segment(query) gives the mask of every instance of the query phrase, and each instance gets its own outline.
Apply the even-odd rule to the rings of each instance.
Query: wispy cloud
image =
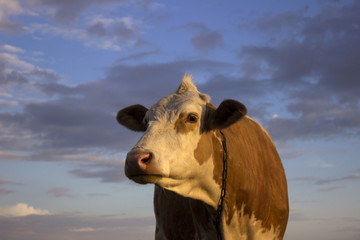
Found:
[[[297,181],[303,181],[313,183],[317,185],[321,185],[326,184],[338,182],[349,181],[355,181],[360,180],[360,174],[356,173],[357,174],[348,175],[341,177],[334,178],[322,179],[315,177],[299,177],[289,178],[288,181],[296,182]],[[331,190],[333,190],[332,188]]]
[[[0,195],[10,194],[15,192],[16,191],[6,189],[0,188]]]
[[[91,232],[95,231],[95,229],[90,227],[83,227],[85,228],[80,228],[70,229],[70,232]]]
[[[332,192],[338,189],[342,188],[343,187],[335,186],[334,187],[330,187],[322,188],[318,189],[318,192]]]
[[[322,184],[326,184],[335,182],[350,181],[356,180],[360,180],[360,174],[352,174],[354,175],[349,175],[342,177],[337,178],[323,179],[318,180],[314,183],[321,185]]]
[[[69,188],[59,187],[55,187],[57,188],[53,188],[48,191],[48,193],[54,196],[55,197],[69,197],[71,196],[70,191],[70,189]]]
[[[19,53],[23,53],[26,51],[22,49],[11,45],[5,44],[6,45],[2,45],[0,48],[2,50],[9,52]]]

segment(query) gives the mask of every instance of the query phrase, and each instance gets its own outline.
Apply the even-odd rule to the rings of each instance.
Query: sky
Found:
[[[290,205],[290,217],[285,239],[290,240],[351,240],[360,239],[360,44],[360,1],[309,0],[295,1],[276,0],[232,1],[201,0],[197,1],[109,0],[0,0],[0,240],[38,240],[153,239],[155,223],[152,204],[153,186],[132,184],[124,175],[124,159],[128,150],[135,144],[140,135],[118,125],[115,119],[118,110],[131,104],[142,104],[148,108],[161,98],[175,91],[185,73],[191,73],[199,91],[210,95],[215,107],[224,99],[235,99],[247,105],[249,115],[263,125],[274,139],[287,174]]]

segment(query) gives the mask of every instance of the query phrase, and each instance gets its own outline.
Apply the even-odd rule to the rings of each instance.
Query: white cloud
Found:
[[[14,70],[23,71],[30,71],[34,69],[35,67],[35,66],[31,64],[20,59],[19,58],[17,55],[6,53],[0,53],[0,62],[1,60],[5,62],[7,67],[5,70],[6,73],[10,73],[11,72]]]
[[[63,25],[61,26],[57,26],[46,24],[32,24],[29,28],[31,33],[37,34],[58,36],[67,39],[82,41],[85,46],[108,50],[119,51],[124,49],[133,47],[140,39],[141,32],[140,31],[142,25],[141,21],[136,21],[131,17],[113,18],[103,17],[100,15],[96,15],[89,20],[86,28],[76,27]]]
[[[2,45],[0,48],[5,51],[10,52],[20,53],[24,53],[26,51],[22,49],[11,45],[5,44],[6,45]]]
[[[40,209],[37,209],[24,203],[18,203],[18,204],[6,207],[0,208],[0,216],[7,217],[21,217],[31,215],[51,215],[51,213],[49,211]]]
[[[276,119],[279,118],[278,114],[274,114],[272,117],[272,119]]]

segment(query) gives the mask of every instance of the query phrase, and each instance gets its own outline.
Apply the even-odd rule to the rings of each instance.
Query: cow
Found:
[[[128,129],[145,133],[127,155],[125,163],[125,173],[128,178],[139,184],[155,183],[154,196],[154,209],[156,221],[155,239],[204,239],[279,240],[283,239],[288,220],[289,208],[286,177],[283,166],[272,139],[265,129],[247,115],[247,109],[244,104],[231,99],[225,100],[216,108],[211,104],[208,95],[199,92],[190,75],[185,74],[179,87],[175,92],[161,99],[149,109],[141,105],[133,105],[120,110],[117,115],[117,121]]]

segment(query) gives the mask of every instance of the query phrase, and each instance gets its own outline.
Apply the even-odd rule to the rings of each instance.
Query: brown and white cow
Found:
[[[125,173],[128,178],[140,184],[155,183],[154,205],[156,220],[156,228],[155,239],[218,239],[214,221],[222,186],[223,158],[223,144],[220,129],[225,136],[227,148],[227,187],[221,219],[221,232],[223,239],[246,239],[279,240],[283,239],[287,223],[289,210],[286,177],[282,164],[271,137],[257,122],[246,115],[247,109],[242,103],[232,100],[225,100],[216,108],[210,104],[210,97],[199,92],[189,76],[185,75],[177,91],[163,98],[149,109],[141,105],[135,105],[119,110],[117,117],[118,122],[131,130],[144,132],[143,136],[127,155],[125,167]]]

